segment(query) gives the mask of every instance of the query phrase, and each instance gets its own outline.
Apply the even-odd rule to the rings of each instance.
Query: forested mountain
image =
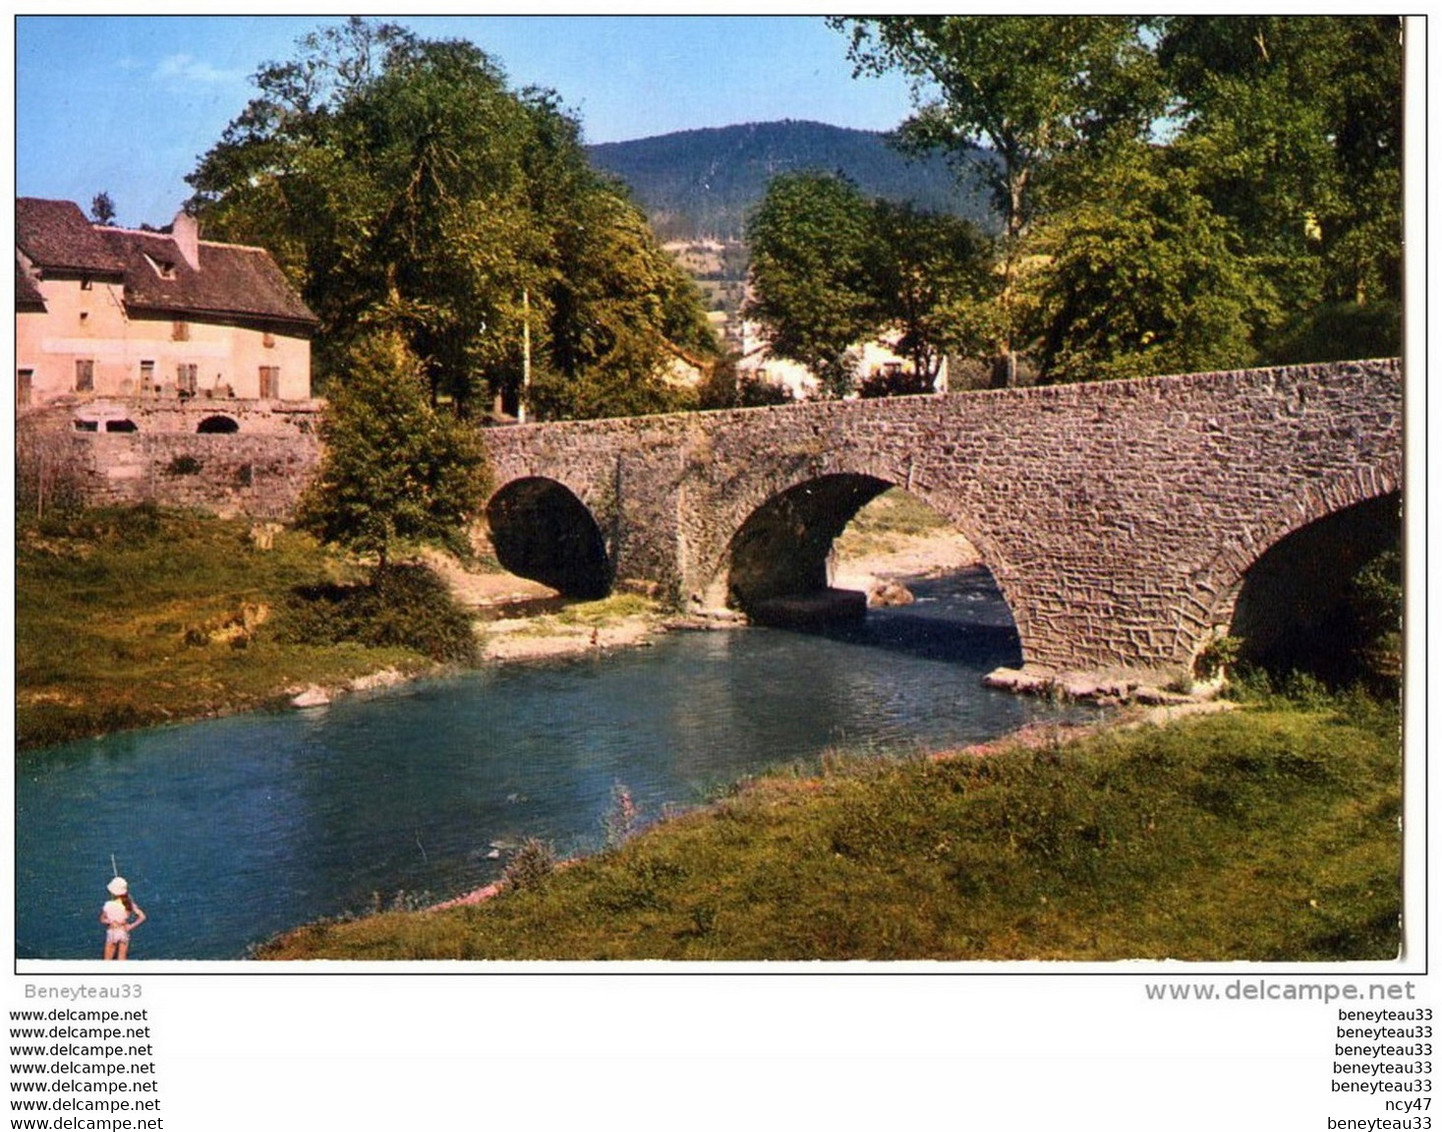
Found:
[[[911,160],[890,146],[881,133],[790,120],[687,131],[631,141],[587,146],[593,167],[616,176],[629,185],[660,239],[742,238],[748,212],[759,203],[771,178],[781,172],[808,170],[845,174],[864,195],[914,203],[921,209],[963,215],[995,230],[996,222],[984,193],[970,177],[961,180],[940,156]]]

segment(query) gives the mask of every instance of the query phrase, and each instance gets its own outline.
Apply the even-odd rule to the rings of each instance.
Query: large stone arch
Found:
[[[590,508],[567,485],[544,476],[525,476],[507,482],[494,493],[485,508],[492,541],[499,562],[512,573],[541,582],[569,597],[592,600],[609,594],[615,571],[600,527]]]
[[[864,505],[889,488],[900,488],[932,509],[975,548],[1010,611],[1025,655],[1029,655],[1027,590],[1012,568],[1006,549],[985,524],[979,522],[963,506],[953,484],[912,475],[915,463],[906,452],[883,454],[853,450],[828,453],[825,459],[798,460],[796,454],[777,453],[779,459],[761,462],[743,482],[729,482],[723,524],[729,536],[700,567],[704,585],[697,591],[706,607],[737,606],[732,573],[740,540],[753,540],[753,552],[786,552],[784,528],[787,518],[820,519],[799,541],[804,545],[810,537],[810,559],[782,577],[816,589],[825,585],[825,561],[832,542]],[[796,505],[809,502],[821,505],[813,516],[796,514]]]
[[[1259,522],[1225,540],[1205,567],[1193,575],[1190,606],[1178,618],[1174,661],[1188,666],[1213,635],[1230,631],[1237,602],[1249,571],[1266,553],[1290,536],[1322,520],[1361,504],[1401,493],[1402,461],[1400,453],[1382,457],[1375,466],[1359,466],[1307,485],[1280,506],[1271,509]]]

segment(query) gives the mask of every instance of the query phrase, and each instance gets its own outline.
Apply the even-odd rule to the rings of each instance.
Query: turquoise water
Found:
[[[390,903],[402,892],[440,900],[496,879],[508,847],[528,836],[551,840],[563,854],[596,848],[614,784],[625,783],[648,819],[669,805],[697,804],[737,779],[773,766],[815,759],[827,748],[898,744],[933,749],[986,739],[1059,711],[1049,705],[984,689],[979,678],[993,667],[1020,661],[1007,609],[984,571],[968,571],[916,587],[917,605],[872,612],[864,624],[817,635],[761,629],[664,635],[653,647],[542,665],[498,667],[302,711],[248,715],[119,735],[23,755],[17,762],[17,955],[22,958],[98,958],[103,936],[97,921],[113,854],[150,920],[135,933],[131,958],[241,958],[251,945],[308,920]]]

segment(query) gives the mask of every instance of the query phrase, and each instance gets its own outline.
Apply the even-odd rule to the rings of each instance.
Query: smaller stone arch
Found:
[[[196,431],[200,434],[233,434],[240,431],[240,424],[234,418],[224,414],[215,414],[206,417],[199,422]]]
[[[1178,663],[1190,664],[1215,633],[1231,631],[1238,601],[1252,568],[1284,540],[1330,517],[1360,506],[1395,497],[1401,503],[1401,459],[1399,455],[1382,459],[1376,467],[1360,466],[1303,488],[1297,495],[1272,510],[1262,525],[1227,540],[1203,570],[1193,575],[1192,600],[1178,627],[1175,658]]]
[[[729,542],[726,570],[726,604],[750,612],[756,604],[777,597],[825,590],[827,586],[827,563],[833,542],[860,509],[891,486],[888,481],[867,475],[835,473],[812,478],[778,493],[750,513]]]
[[[584,600],[596,600],[610,593],[615,575],[599,525],[590,510],[567,486],[546,477],[531,476],[511,481],[496,491],[487,504],[486,513],[496,557],[508,571],[554,588],[566,596]]]

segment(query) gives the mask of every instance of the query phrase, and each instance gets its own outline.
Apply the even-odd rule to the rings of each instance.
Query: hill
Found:
[[[984,193],[971,178],[959,179],[943,158],[910,159],[891,147],[882,133],[790,120],[686,131],[637,140],[587,146],[593,166],[624,181],[646,211],[658,236],[663,240],[742,239],[747,214],[763,198],[769,179],[782,172],[808,170],[843,173],[866,195],[911,202],[926,210],[957,213],[994,229],[995,220]]]

